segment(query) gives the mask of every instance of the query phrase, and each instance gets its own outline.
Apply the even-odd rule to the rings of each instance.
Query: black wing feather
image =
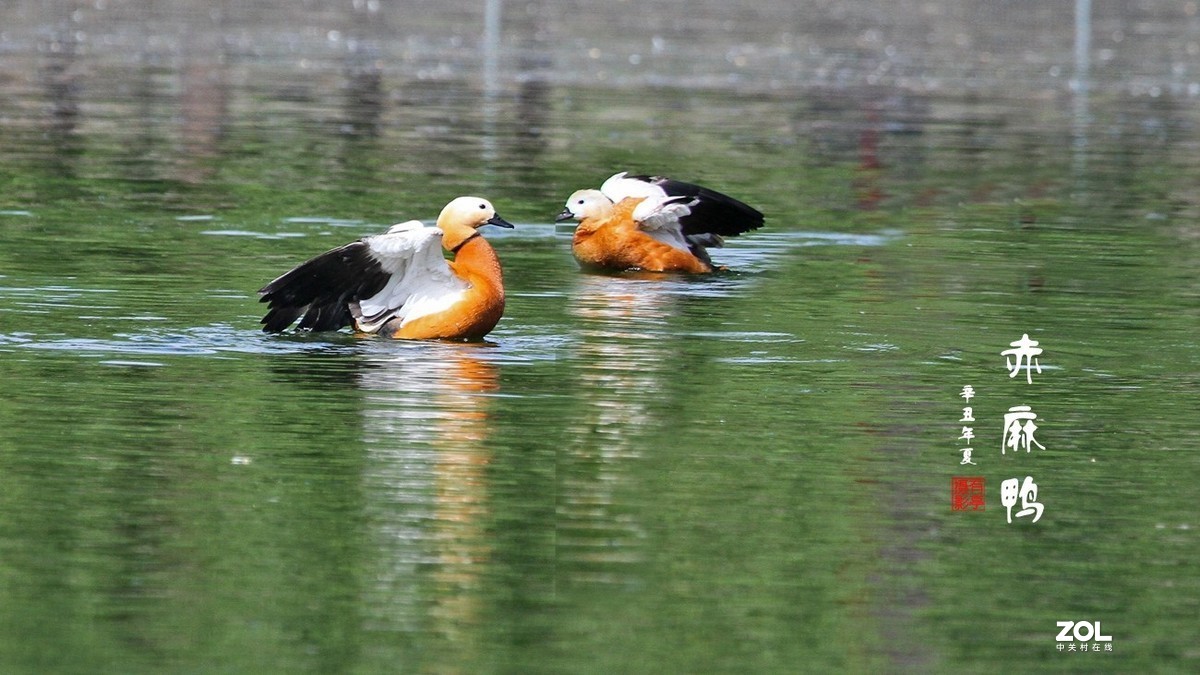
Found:
[[[763,213],[739,200],[709,188],[660,176],[634,175],[625,177],[643,181],[661,187],[667,195],[693,198],[698,202],[691,206],[691,214],[679,219],[685,235],[715,234],[722,236],[735,236],[762,227],[764,220]]]
[[[264,332],[277,333],[284,331],[300,317],[299,329],[315,331],[335,330],[353,324],[349,303],[372,297],[382,290],[390,276],[371,253],[369,246],[364,240],[359,240],[319,255],[305,262],[269,283],[260,290],[260,301],[269,303],[269,310],[262,320]]]

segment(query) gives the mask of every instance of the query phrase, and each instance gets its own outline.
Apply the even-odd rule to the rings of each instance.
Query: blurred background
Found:
[[[976,671],[1185,672],[1200,662],[1196,413],[1200,398],[1200,10],[1196,1],[863,0],[606,2],[0,0],[0,672],[927,672]],[[489,197],[516,230],[486,232],[504,263],[509,309],[484,345],[390,343],[341,334],[263,336],[256,289],[306,258],[410,217],[427,220],[462,193]],[[767,213],[766,226],[713,253],[731,271],[705,278],[583,275],[569,256],[570,229],[552,224],[567,195],[622,170],[670,175],[732,194]],[[997,453],[1005,410],[1030,404],[1044,450]],[[1034,476],[1045,517],[1006,523],[1000,481]],[[1000,351],[1026,333],[1042,343],[1041,376],[1009,379]],[[1060,649],[1057,621],[1099,621],[1113,650]],[[951,513],[949,479],[962,474],[987,478],[986,511]],[[962,386],[975,387],[975,466],[960,466]]]
[[[544,208],[585,176],[593,183],[626,164],[700,179],[717,171],[711,164],[768,163],[794,175],[781,189],[796,190],[795,155],[831,162],[857,157],[868,174],[873,162],[896,169],[863,180],[887,182],[931,172],[971,173],[994,167],[1025,175],[1030,183],[1046,164],[1075,166],[1077,177],[1092,152],[1140,161],[1133,149],[1154,143],[1158,162],[1189,154],[1195,100],[1200,94],[1197,6],[1191,2],[1077,2],[1072,6],[1014,1],[994,2],[607,3],[469,2],[169,2],[11,2],[5,3],[1,41],[5,164],[12,166],[54,156],[59,176],[178,181],[185,184],[234,183],[246,171],[270,187],[310,180],[314,189],[372,188],[370,179],[387,179],[387,198],[436,174],[445,187],[432,201],[444,202],[452,188],[479,188],[479,174],[503,191],[523,190],[512,209]],[[952,157],[904,152],[885,158],[895,138],[913,135],[957,135]],[[881,189],[873,198],[929,198],[928,190],[905,196]],[[258,171],[253,161],[270,153],[273,171]],[[783,194],[765,205],[795,211]],[[601,132],[610,134],[608,144],[586,142]],[[1014,151],[997,156],[986,151],[1000,144]],[[644,162],[639,149],[667,156]],[[724,146],[708,157],[705,146],[714,141]],[[313,173],[342,183],[323,185]]]

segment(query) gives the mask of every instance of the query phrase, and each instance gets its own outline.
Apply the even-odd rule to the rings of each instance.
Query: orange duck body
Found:
[[[491,245],[481,236],[475,234],[456,248],[454,259],[447,264],[454,275],[468,284],[462,298],[445,310],[403,322],[399,319],[392,319],[379,331],[382,336],[400,339],[438,339],[479,340],[488,334],[501,319],[506,304],[500,263]]]
[[[623,171],[608,178],[599,190],[584,189],[573,192],[556,220],[578,220],[571,250],[582,266],[612,269],[703,274],[726,268],[714,266],[706,248],[723,246],[725,237],[736,236],[762,226],[765,218],[760,211],[732,197],[699,185],[657,176],[631,176]]]
[[[616,269],[637,269],[654,272],[707,273],[713,271],[712,266],[689,252],[659,241],[642,230],[633,216],[634,209],[642,202],[643,198],[626,198],[600,214],[583,218],[577,227],[572,240],[572,253],[581,264],[588,267]]]

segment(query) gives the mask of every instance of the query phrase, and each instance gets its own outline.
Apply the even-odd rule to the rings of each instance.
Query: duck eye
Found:
[[[486,210],[486,204],[482,204],[482,202],[479,206],[480,209],[482,210]]]
[[[582,205],[584,204],[584,200],[583,199],[579,199],[581,200],[578,200],[577,204]]]

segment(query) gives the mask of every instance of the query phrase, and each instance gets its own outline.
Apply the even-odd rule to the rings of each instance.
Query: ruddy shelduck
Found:
[[[314,257],[267,284],[259,292],[270,309],[262,320],[264,332],[281,333],[300,318],[299,329],[321,331],[351,326],[360,333],[403,339],[480,340],[499,322],[506,304],[501,267],[493,248],[477,231],[483,225],[514,226],[497,215],[492,204],[483,198],[464,196],[447,203],[432,228],[414,220],[394,225],[384,233],[366,237]],[[453,257],[445,259],[443,249]]]
[[[657,176],[631,176],[624,172],[612,176],[597,190],[579,190],[571,195],[557,220],[580,220],[573,237],[572,253],[584,267],[660,272],[708,273],[715,269],[706,247],[721,247],[726,236],[735,236],[763,226],[764,217],[761,212],[734,198],[701,186]]]

